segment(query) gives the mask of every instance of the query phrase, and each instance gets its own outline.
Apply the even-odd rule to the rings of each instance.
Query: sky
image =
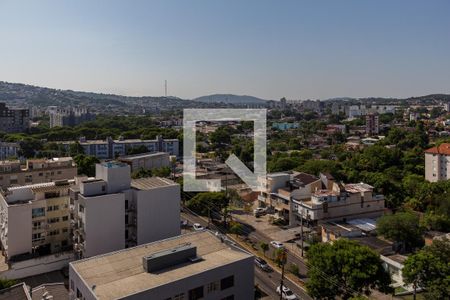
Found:
[[[71,1],[61,0],[47,1],[0,0],[0,80],[64,89],[112,93],[134,96],[164,96],[164,80],[168,81],[168,94],[188,99],[216,93],[227,93],[251,95],[267,99],[323,99],[337,97],[404,97],[450,92],[450,0],[421,1],[411,0],[363,1],[359,0],[327,1],[286,0],[282,1],[252,0],[191,0],[105,1],[85,0]]]

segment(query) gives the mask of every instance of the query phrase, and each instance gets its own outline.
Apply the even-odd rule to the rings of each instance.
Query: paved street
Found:
[[[261,290],[265,292],[268,296],[263,299],[279,299],[279,296],[275,292],[276,288],[280,283],[281,275],[279,271],[275,270],[269,273],[261,271],[259,268],[255,267],[255,284],[258,284]],[[311,299],[304,290],[300,288],[289,279],[286,277],[285,282],[286,286],[290,288],[292,291],[298,295],[300,299]],[[195,223],[199,223],[203,226],[208,226],[208,222],[201,218],[197,216],[186,211],[181,214],[182,219],[187,221],[191,224]],[[288,263],[294,263],[298,264],[302,273],[305,273],[306,267],[298,258],[293,255],[288,253]],[[270,242],[267,236],[255,231],[249,234],[249,238],[259,241]]]

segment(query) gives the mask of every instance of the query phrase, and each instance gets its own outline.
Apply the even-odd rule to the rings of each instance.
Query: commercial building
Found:
[[[84,122],[90,121],[95,119],[95,115],[90,113],[87,108],[57,108],[49,111],[50,121],[50,128],[56,127],[69,126],[73,127],[80,124]]]
[[[6,160],[12,157],[17,157],[19,153],[20,146],[18,143],[0,142],[0,161],[2,160]]]
[[[444,143],[437,146],[433,147],[429,149],[425,150],[425,179],[431,182],[436,182],[442,180],[446,180],[450,179],[450,143]]]
[[[9,161],[0,161],[0,188],[4,188],[12,186],[18,186],[49,182],[56,181],[56,180],[73,179],[77,174],[77,168],[75,163],[71,157],[60,157],[62,158],[42,159],[35,159],[27,160],[25,165],[22,165],[19,160]]]
[[[48,183],[44,183],[8,188],[0,193],[0,236],[2,252],[5,261],[8,265],[8,269],[1,273],[0,276],[8,278],[19,278],[52,271],[62,268],[69,260],[73,259],[73,254],[70,237],[69,187],[75,182],[66,180]]]
[[[72,220],[74,248],[79,258],[89,257],[118,250],[175,236],[180,234],[180,186],[172,181],[167,179],[155,177],[131,180],[130,173],[130,166],[124,163],[116,162],[108,162],[96,165],[96,178],[81,180],[78,185],[71,189],[71,208],[73,212],[74,220]]]
[[[379,134],[379,116],[376,114],[368,114],[365,116],[366,122],[366,134],[370,136],[374,135]]]
[[[29,126],[29,109],[19,109],[15,108],[13,109],[6,107],[6,103],[0,103],[0,131],[8,133],[22,132],[26,130]]]
[[[218,299],[254,299],[254,264],[252,255],[225,241],[221,240],[209,231],[200,231],[176,237],[74,262],[70,263],[69,274],[70,299],[102,300],[115,299],[193,299],[203,299],[207,300]]]
[[[156,152],[152,153],[144,153],[140,154],[123,156],[118,158],[118,161],[125,163],[130,165],[131,171],[132,172],[136,171],[140,169],[150,170],[165,167],[170,167],[170,157],[169,153],[161,152]]]
[[[160,136],[157,136],[155,140],[131,139],[124,139],[120,138],[116,140],[109,138],[105,140],[87,140],[82,138],[78,141],[84,151],[84,154],[94,156],[100,159],[114,159],[118,157],[127,155],[129,150],[139,147],[143,147],[147,148],[148,152],[165,152],[178,157],[179,155],[179,143],[178,139],[164,139]],[[68,142],[55,142],[61,144],[68,150],[73,141]]]

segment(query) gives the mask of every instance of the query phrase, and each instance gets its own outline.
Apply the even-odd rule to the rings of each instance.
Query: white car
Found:
[[[296,295],[287,287],[283,285],[282,298],[283,299],[291,300],[295,300],[298,299]],[[277,294],[279,294],[281,293],[280,288],[280,286],[278,286],[276,290]]]
[[[254,210],[253,212],[256,217],[258,217],[264,215],[267,211],[267,209],[262,207],[259,207],[255,209]]]
[[[203,229],[205,228],[198,223],[194,223],[193,225],[193,229],[196,231],[200,231],[205,230]]]
[[[284,247],[283,243],[282,243],[278,241],[271,241],[270,244],[271,245],[275,248],[278,249],[283,249]]]

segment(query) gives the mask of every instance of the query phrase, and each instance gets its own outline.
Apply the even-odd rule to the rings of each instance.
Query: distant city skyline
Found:
[[[264,99],[323,99],[341,97],[396,97],[403,98],[438,93],[450,93],[450,17],[450,2],[445,0],[429,1],[319,1],[212,1],[204,0],[182,1],[53,1],[6,1],[0,1],[0,81],[15,82],[60,89],[108,93],[132,96],[164,96],[166,79],[168,84],[168,95],[188,99],[211,94],[251,95]]]

